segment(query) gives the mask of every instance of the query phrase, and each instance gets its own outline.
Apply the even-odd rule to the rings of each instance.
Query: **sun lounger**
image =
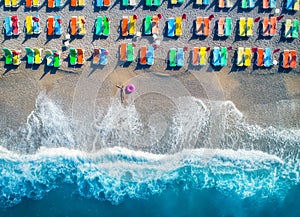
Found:
[[[25,7],[29,7],[29,9],[32,5],[32,0],[25,0]]]
[[[253,18],[248,18],[247,21],[247,33],[246,34],[248,37],[253,35]]]
[[[294,0],[293,10],[295,11],[299,11],[299,7],[300,1],[298,0]]]
[[[167,32],[168,37],[174,37],[175,35],[175,19],[173,18],[169,18],[168,21],[168,34]]]
[[[290,63],[289,61],[290,68],[297,68],[297,51],[295,50],[290,50]]]
[[[133,44],[132,43],[128,43],[127,46],[127,61],[132,62],[134,61],[134,51]]]
[[[72,16],[70,24],[71,35],[76,35],[78,30],[77,29],[77,17],[76,16]]]
[[[48,8],[55,8],[55,1],[53,0],[48,0]]]
[[[85,0],[78,0],[78,6],[80,7],[84,7],[85,5]]]
[[[55,0],[55,7],[59,8],[60,7],[62,6],[61,0]]]
[[[273,9],[276,8],[276,0],[270,0],[269,4],[269,8]]]
[[[210,0],[203,0],[202,4],[205,5],[209,5],[210,4]]]
[[[177,65],[178,67],[182,67],[184,64],[184,52],[183,48],[178,48],[176,58]]]
[[[152,0],[146,0],[146,6],[150,7],[151,5],[152,7]]]
[[[77,64],[81,64],[80,65],[84,64],[85,60],[84,55],[84,50],[81,48],[77,48]]]
[[[142,46],[140,49],[140,64],[142,65],[146,65],[147,61],[146,59],[147,47],[146,46]]]
[[[175,34],[177,37],[182,35],[182,17],[176,17],[175,22]]]
[[[30,48],[26,47],[25,48],[27,59],[27,63],[32,65],[33,63],[34,65],[34,50]]]
[[[99,64],[100,58],[100,49],[96,48],[94,48],[93,58],[92,63],[95,64]]]
[[[238,47],[237,54],[237,60],[236,64],[237,66],[242,67],[244,64],[244,47]]]
[[[220,48],[218,47],[214,47],[213,50],[213,60],[212,64],[215,66],[220,66],[221,64],[221,55]]]
[[[231,8],[233,5],[232,1],[230,0],[225,0],[225,7],[227,8]]]
[[[21,2],[18,0],[11,0],[11,6],[15,8],[20,6],[19,3]]]
[[[12,64],[13,59],[13,55],[11,50],[7,48],[3,48],[5,59],[5,64],[7,65]]]
[[[268,9],[269,7],[269,0],[262,0],[263,9]]]
[[[277,18],[275,17],[270,17],[270,35],[272,36],[276,35],[277,20]]]
[[[287,0],[286,5],[286,9],[289,10],[293,10],[293,4],[294,0]]]
[[[244,55],[244,66],[248,66],[247,67],[251,65],[251,49],[249,48],[245,48]]]
[[[201,0],[194,0],[196,1],[195,4],[198,5],[202,5],[203,3],[203,1]]]
[[[127,44],[125,43],[121,43],[120,48],[120,60],[123,61],[127,61]]]
[[[262,48],[258,48],[257,50],[257,54],[256,65],[259,66],[263,66],[264,62],[264,49]]]
[[[77,7],[77,0],[70,0],[70,3],[71,7]]]
[[[46,65],[49,66],[53,66],[54,62],[54,56],[52,51],[48,49],[46,50],[45,51]]]
[[[299,32],[299,20],[295,19],[293,20],[292,33],[292,38],[296,38],[294,39],[298,38]]]
[[[54,17],[53,16],[49,16],[47,20],[47,34],[50,35],[54,35]]]
[[[149,45],[147,49],[146,57],[147,65],[153,65],[154,63],[154,50],[153,46]]]
[[[204,36],[208,36],[210,33],[210,21],[208,17],[204,17],[204,30],[203,34]]]
[[[32,23],[33,33],[35,34],[39,34],[41,33],[40,24],[39,16],[40,15],[36,14],[32,16]]]
[[[12,36],[13,32],[12,33],[13,28],[12,30],[12,23],[11,18],[10,16],[6,16],[4,19],[4,23],[5,35],[8,36]]]
[[[225,0],[219,0],[219,5],[218,3],[219,8],[225,8]]]
[[[13,35],[18,35],[20,34],[19,29],[19,20],[18,16],[11,16],[12,26],[12,31]]]
[[[55,20],[54,27],[54,34],[57,35],[61,35],[62,33],[62,23],[61,25],[62,20],[60,16],[55,16],[54,19]]]
[[[153,5],[157,7],[160,6],[161,6],[161,0],[153,0]]]
[[[152,17],[152,34],[154,34],[158,35],[159,31],[159,20],[158,15],[157,17],[156,15]]]
[[[105,36],[109,36],[110,34],[110,21],[108,17],[104,16],[103,19],[103,35]]]
[[[171,0],[171,4],[174,5],[178,3],[178,1],[176,0]]]
[[[42,53],[42,49],[40,48],[41,49],[36,48],[32,49],[34,50],[34,63],[37,64],[41,64],[42,62],[42,56],[41,58]]]
[[[58,50],[54,50],[52,51],[53,55],[53,66],[57,68],[60,67],[61,63],[61,57],[60,59],[61,52],[57,51]]]
[[[270,67],[271,65],[271,61],[272,57],[271,56],[271,52],[270,48],[265,48],[264,51],[264,66],[266,67]]]
[[[125,6],[129,6],[129,0],[122,0],[122,5]]]
[[[225,28],[224,29],[225,25],[225,18],[224,17],[220,17],[218,21],[218,36],[220,37],[224,36]]]
[[[228,56],[227,52],[227,48],[226,47],[222,47],[221,50],[221,60],[220,64],[223,68],[223,66],[227,66],[227,56]]]
[[[264,17],[263,20],[263,27],[262,32],[263,36],[269,36],[269,18],[268,17]]]
[[[33,34],[33,27],[32,20],[32,16],[26,16],[25,21],[26,30],[26,34],[31,35]]]
[[[109,7],[111,3],[110,0],[104,0],[103,3],[103,4],[105,7]]]
[[[102,0],[96,0],[96,6],[99,7],[103,7],[104,5],[104,1]]]
[[[98,16],[96,19],[95,26],[95,35],[98,35],[99,36],[103,34],[103,18],[102,16]]]
[[[134,0],[129,0],[129,5],[131,6],[135,6],[136,5],[136,1]]]
[[[75,48],[71,48],[70,47],[69,52],[70,65],[76,65],[77,63],[77,50]]]
[[[100,50],[100,65],[107,65],[107,55],[108,53],[106,49],[102,48]]]
[[[80,35],[84,35],[86,34],[85,23],[86,22],[84,16],[79,16],[78,19],[78,27],[79,31],[78,34]]]
[[[247,29],[246,24],[246,19],[243,17],[241,17],[239,23],[239,36],[246,36],[246,27]]]
[[[249,1],[248,4],[249,9],[250,8],[254,8],[255,6],[255,0],[247,0]]]
[[[4,6],[7,7],[11,7],[11,0],[4,0]]]
[[[199,36],[202,35],[203,35],[204,30],[203,29],[204,26],[202,22],[202,17],[197,17],[196,20],[196,25],[195,34]]]
[[[40,5],[40,1],[38,0],[32,0],[32,6],[35,7],[39,7]]]
[[[199,63],[200,56],[199,51],[199,47],[194,47],[193,50],[192,65],[197,66]]]
[[[248,7],[248,0],[241,0],[241,8],[243,9],[247,9]]]
[[[289,61],[290,57],[290,51],[288,50],[284,50],[283,52],[283,56],[282,67],[287,69],[288,68],[290,67]]]
[[[144,34],[147,35],[151,35],[152,31],[152,17],[150,16],[146,16],[144,22]]]
[[[122,36],[128,36],[128,25],[129,23],[128,22],[129,20],[127,16],[123,16],[122,21],[122,28],[121,26],[122,32]]]
[[[175,67],[176,65],[176,60],[177,52],[176,48],[171,48],[169,52],[169,66],[171,67]]]
[[[285,23],[285,32],[284,36],[287,38],[291,38],[292,34],[292,23],[291,19],[287,19]]]
[[[206,65],[207,61],[207,54],[206,47],[200,47],[200,58],[199,62],[201,66],[202,66]]]
[[[230,17],[226,17],[225,22],[225,36],[227,37],[231,36],[232,28],[232,19]]]
[[[136,33],[136,19],[134,19],[134,16],[130,16],[129,31],[129,35],[135,35]]]
[[[17,65],[16,66],[21,64],[20,56],[21,52],[21,50],[12,50],[13,57],[12,58],[13,60],[12,61],[13,65]]]

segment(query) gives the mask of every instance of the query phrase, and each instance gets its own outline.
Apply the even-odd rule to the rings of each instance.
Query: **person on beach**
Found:
[[[125,101],[125,92],[124,85],[118,86],[120,85],[116,85],[116,87],[120,89],[120,93],[121,103],[124,103]]]

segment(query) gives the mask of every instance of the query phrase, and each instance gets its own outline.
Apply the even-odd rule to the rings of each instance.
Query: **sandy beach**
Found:
[[[251,122],[269,126],[286,127],[299,127],[300,112],[300,65],[294,70],[283,71],[278,65],[267,69],[260,69],[254,66],[255,57],[252,53],[252,62],[250,67],[239,69],[234,64],[235,51],[239,46],[250,47],[269,47],[273,50],[280,47],[280,51],[274,54],[273,59],[279,60],[281,52],[285,49],[296,49],[299,57],[300,49],[300,39],[286,40],[282,34],[285,19],[299,18],[299,12],[292,14],[285,10],[277,14],[273,11],[263,11],[259,1],[253,10],[242,10],[237,2],[231,10],[220,10],[217,6],[215,1],[206,7],[195,6],[193,1],[188,1],[181,5],[173,6],[165,0],[159,8],[147,8],[142,1],[135,7],[123,7],[119,1],[113,2],[110,8],[100,10],[87,0],[85,8],[76,9],[70,8],[68,2],[59,10],[51,10],[46,7],[46,2],[37,10],[26,10],[23,4],[15,10],[1,8],[1,21],[5,16],[18,14],[20,21],[20,30],[24,27],[25,16],[39,13],[42,31],[39,36],[26,36],[24,31],[17,37],[7,38],[0,34],[1,46],[22,50],[22,64],[17,68],[4,66],[4,61],[0,61],[0,111],[0,128],[12,127],[14,128],[26,123],[26,119],[35,106],[36,98],[40,92],[45,92],[52,98],[68,113],[74,112],[74,105],[92,106],[97,98],[120,97],[115,84],[126,84],[132,82],[138,90],[144,88],[140,86],[139,78],[152,79],[159,78],[156,85],[164,86],[167,79],[176,79],[186,89],[188,94],[195,97],[219,101],[226,100],[233,101],[236,106],[244,115]],[[120,33],[121,16],[138,14],[137,29],[141,31],[143,20],[146,15],[154,15],[159,13],[163,15],[159,25],[159,35],[155,41],[152,36],[135,36],[131,38],[121,38]],[[85,49],[86,63],[80,67],[68,67],[68,48],[63,46],[64,37],[67,32],[70,18],[76,15],[84,15],[87,22],[86,26],[87,34],[82,37],[71,38],[70,47],[80,47]],[[195,67],[191,65],[191,53],[194,46],[204,46],[212,48],[216,46],[232,46],[233,50],[229,52],[228,66],[216,71],[210,64],[203,67]],[[260,23],[255,23],[252,37],[244,39],[237,36],[237,20],[241,17],[264,17],[269,15],[285,15],[283,19],[278,22],[277,35],[270,38],[264,38],[259,35]],[[54,48],[62,51],[63,65],[57,70],[52,70],[43,64],[33,67],[26,65],[25,47],[39,47],[45,50]],[[176,39],[165,37],[166,22],[169,17],[180,16],[184,13],[188,16],[183,22],[183,35]],[[168,50],[172,47],[178,48],[188,46],[189,50],[185,54],[185,66],[180,69],[171,69],[167,67]],[[159,48],[155,52],[155,64],[151,67],[141,67],[138,63],[138,51],[141,45],[159,44]],[[211,34],[205,38],[199,38],[194,36],[194,21],[197,16],[208,16],[214,13],[214,18],[211,22]],[[48,38],[45,33],[47,17],[51,15],[61,15],[63,22],[63,36],[55,38]],[[95,18],[99,15],[104,15],[109,17],[111,21],[111,35],[106,38],[95,38],[93,31]],[[233,35],[226,39],[221,39],[216,36],[216,22],[220,16],[230,16],[233,20]],[[125,64],[119,61],[118,51],[121,42],[136,42],[135,53],[136,62]],[[108,66],[102,67],[91,64],[92,49],[98,47],[106,48],[109,52]],[[182,91],[171,85],[164,88],[178,92]],[[144,93],[156,91],[150,86]],[[281,8],[278,1],[277,8]],[[129,101],[131,96],[127,95]]]

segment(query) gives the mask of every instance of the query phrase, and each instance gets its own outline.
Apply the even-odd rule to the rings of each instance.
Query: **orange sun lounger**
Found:
[[[142,65],[146,65],[147,61],[146,60],[147,47],[146,46],[142,46],[140,50],[140,64]]]
[[[193,55],[192,64],[196,66],[199,64],[199,47],[194,47],[193,50]]]
[[[128,24],[129,20],[127,16],[123,16],[122,21],[121,32],[122,30],[122,36],[128,36]]]
[[[120,60],[125,61],[127,60],[127,44],[125,43],[121,43],[120,48]]]
[[[77,0],[70,0],[70,3],[72,7],[76,7],[77,5]]]
[[[270,35],[276,35],[276,31],[277,21],[276,17],[270,17]]]
[[[196,35],[203,35],[202,19],[202,17],[197,17],[196,20]]]
[[[47,34],[50,35],[54,35],[54,18],[55,17],[52,16],[48,17],[47,26]]]
[[[210,34],[210,21],[208,17],[204,17],[204,35],[207,36]]]
[[[55,1],[53,0],[48,0],[48,7],[50,8],[54,8],[55,6]]]
[[[289,60],[290,54],[289,50],[284,50],[283,54],[283,58],[282,67],[285,68],[289,68]]]
[[[256,65],[259,66],[263,66],[264,62],[264,49],[262,48],[258,48],[257,52],[257,56]]]
[[[26,0],[25,3],[26,8],[27,7],[31,7],[32,5],[32,0]]]
[[[263,7],[264,9],[268,9],[269,7],[269,0],[263,0]]]
[[[264,17],[263,20],[263,36],[269,36],[269,18],[268,17]]]
[[[290,50],[290,61],[289,65],[290,63],[290,68],[297,68],[297,51],[295,50]]]
[[[85,62],[84,55],[84,50],[81,48],[77,48],[77,64],[83,64]]]
[[[110,6],[110,0],[104,0],[103,2],[104,6]]]
[[[225,30],[224,28],[225,24],[225,18],[224,17],[220,17],[218,21],[218,36],[224,36]]]
[[[225,0],[219,0],[219,8],[224,8],[225,6]]]
[[[76,35],[77,33],[77,17],[76,16],[72,16],[70,25],[71,31],[71,35]]]
[[[156,15],[152,17],[152,34],[158,34],[158,26],[159,20],[158,15],[157,17]]]

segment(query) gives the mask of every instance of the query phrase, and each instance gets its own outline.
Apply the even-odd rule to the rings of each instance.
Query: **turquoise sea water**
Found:
[[[72,132],[72,127],[66,124],[70,121],[59,112],[61,111],[47,100],[41,100],[28,119],[28,123],[18,132],[11,132],[1,139],[0,154],[0,217],[71,216],[131,216],[179,216],[217,216],[232,217],[238,216],[265,217],[269,216],[288,217],[300,217],[300,212],[298,206],[300,197],[299,130],[279,130],[272,128],[263,128],[245,123],[241,118],[224,119],[227,125],[223,147],[191,147],[178,144],[178,140],[172,140],[172,152],[137,150],[128,146],[113,145],[96,149],[92,151],[85,151],[73,144],[77,141]],[[200,134],[205,128],[205,122],[201,125],[195,127],[185,125],[188,131],[165,131],[185,144],[194,140],[190,133]],[[116,134],[108,136],[99,123],[99,136],[102,142],[125,141],[126,137]],[[114,121],[104,119],[106,129],[110,127],[107,123]],[[115,115],[110,114],[105,117],[115,118]],[[199,109],[199,115],[203,114],[203,110]],[[197,113],[193,112],[193,117],[197,117]],[[114,141],[106,140],[109,136]],[[234,143],[242,145],[237,148]],[[169,139],[161,140],[161,144]],[[181,128],[177,123],[176,128]],[[179,123],[185,124],[185,120]],[[187,117],[183,114],[182,119]]]

